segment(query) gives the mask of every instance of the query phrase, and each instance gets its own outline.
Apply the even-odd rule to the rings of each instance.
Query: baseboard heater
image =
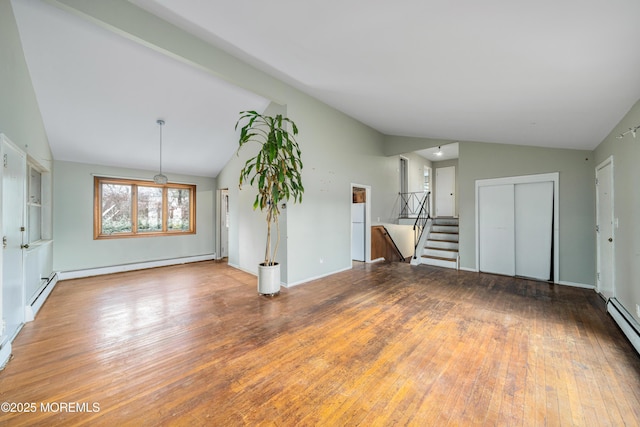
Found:
[[[28,322],[35,320],[35,316],[42,306],[57,283],[58,281],[58,274],[54,272],[47,278],[43,278],[43,281],[46,281],[32,301],[26,308],[25,315],[25,321]]]
[[[614,298],[610,298],[607,303],[607,310],[627,337],[635,349],[640,355],[640,325],[624,307]]]

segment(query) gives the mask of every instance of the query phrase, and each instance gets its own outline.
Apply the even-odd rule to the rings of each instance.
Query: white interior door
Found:
[[[614,262],[613,229],[613,166],[611,161],[607,161],[606,164],[599,166],[596,171],[597,183],[597,253],[597,288],[598,292],[607,298],[615,297],[614,286],[614,272],[613,268]]]
[[[2,268],[2,316],[7,328],[3,332],[2,343],[7,339],[12,339],[24,322],[24,308],[25,304],[24,289],[23,250],[25,195],[26,163],[25,155],[9,142],[2,140],[2,157],[3,161],[2,176],[2,227],[3,245]]]
[[[451,167],[437,168],[435,171],[436,183],[435,181],[436,190],[435,211],[436,217],[451,217],[455,215],[455,166],[449,166]]]
[[[515,195],[515,275],[547,281],[551,278],[551,261],[553,214],[553,182],[537,182],[531,183],[516,184],[514,187]]]
[[[483,186],[479,188],[478,200],[479,206],[478,210],[479,220],[479,270],[484,272],[515,276],[515,239],[514,184]]]

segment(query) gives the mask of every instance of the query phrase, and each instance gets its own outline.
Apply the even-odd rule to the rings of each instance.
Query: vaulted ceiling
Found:
[[[269,1],[131,0],[131,2],[338,109],[385,134],[431,138],[455,141],[478,141],[582,149],[595,149],[640,96],[640,3],[636,0],[543,0],[519,3],[509,0],[404,0],[393,2],[379,0],[321,1],[273,0]],[[14,7],[28,65],[55,159],[153,169],[157,167],[158,138],[157,117],[167,121],[164,131],[166,170],[215,177],[235,149],[232,125],[240,109],[265,109],[268,101],[87,21],[40,0],[13,0]]]

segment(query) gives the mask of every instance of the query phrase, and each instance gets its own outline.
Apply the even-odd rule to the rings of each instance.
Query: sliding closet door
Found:
[[[551,277],[551,260],[553,217],[553,182],[538,182],[534,183],[515,184],[515,275],[548,281]]]
[[[483,186],[479,188],[478,200],[479,228],[479,264],[480,271],[515,276],[515,248],[514,244],[515,238],[514,189],[513,183],[508,185]]]

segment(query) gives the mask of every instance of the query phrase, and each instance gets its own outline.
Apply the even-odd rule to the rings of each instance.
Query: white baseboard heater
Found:
[[[610,298],[607,303],[607,310],[627,337],[638,353],[640,354],[640,325],[624,307],[614,298]]]

